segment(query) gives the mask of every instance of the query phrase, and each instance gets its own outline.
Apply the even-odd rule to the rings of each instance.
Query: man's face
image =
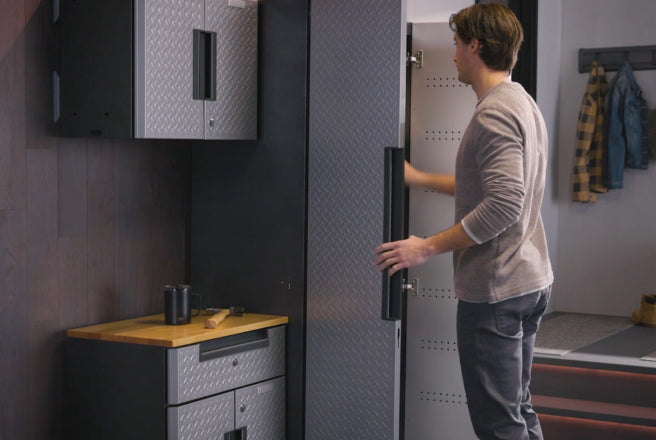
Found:
[[[471,71],[471,58],[473,55],[471,49],[471,44],[466,44],[455,32],[454,37],[454,42],[456,47],[453,60],[456,64],[458,75],[458,80],[466,84],[471,84],[470,69]]]

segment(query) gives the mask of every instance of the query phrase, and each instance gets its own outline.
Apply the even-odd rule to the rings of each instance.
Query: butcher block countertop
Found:
[[[67,337],[81,338],[130,343],[166,347],[177,347],[260,329],[281,325],[288,323],[288,317],[282,316],[244,313],[242,317],[229,316],[214,329],[205,328],[205,321],[210,318],[211,314],[192,317],[192,323],[183,325],[169,325],[165,324],[164,314],[159,314],[67,330]]]

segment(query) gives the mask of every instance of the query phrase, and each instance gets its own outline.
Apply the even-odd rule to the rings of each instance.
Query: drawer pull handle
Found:
[[[226,337],[200,343],[199,356],[200,362],[236,354],[267,347],[269,344],[268,333],[266,329],[263,329],[245,333]]]
[[[238,360],[236,359],[235,358],[232,362],[233,367],[234,366],[237,366],[238,364]]]
[[[241,405],[240,408],[240,412],[244,413],[246,410],[246,409],[245,405]]]

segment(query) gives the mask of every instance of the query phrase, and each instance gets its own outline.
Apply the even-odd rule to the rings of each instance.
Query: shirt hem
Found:
[[[463,297],[462,293],[456,292],[456,298],[465,302],[474,303],[485,303],[492,304],[501,302],[508,299],[515,298],[542,290],[548,287],[553,284],[553,277],[549,281],[545,281],[544,284],[538,284],[538,287],[532,287],[527,290],[522,289],[519,293],[513,293],[507,296],[503,295],[500,299],[499,296],[501,295],[494,295],[495,298],[491,298],[478,300],[469,298],[467,298],[468,294]]]

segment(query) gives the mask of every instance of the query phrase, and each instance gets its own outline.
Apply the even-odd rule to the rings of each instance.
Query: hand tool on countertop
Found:
[[[234,306],[228,308],[222,309],[213,315],[205,321],[205,328],[216,328],[223,320],[229,316],[235,316],[239,317],[243,316],[244,311],[244,307]]]

